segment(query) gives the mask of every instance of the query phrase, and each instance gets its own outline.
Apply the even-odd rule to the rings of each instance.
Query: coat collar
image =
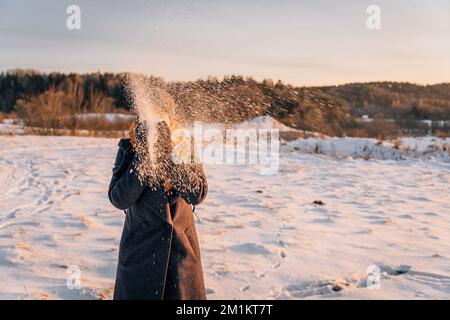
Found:
[[[132,149],[132,146],[131,141],[128,137],[127,139],[121,139],[118,144],[119,148],[124,151],[128,151]]]

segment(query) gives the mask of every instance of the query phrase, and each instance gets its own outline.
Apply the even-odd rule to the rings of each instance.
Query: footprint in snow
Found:
[[[257,255],[266,255],[271,254],[271,251],[269,250],[264,246],[260,244],[254,243],[242,243],[244,244],[235,245],[230,247],[231,250],[240,253],[252,254]]]
[[[243,292],[244,292],[249,290],[250,288],[250,286],[244,286],[244,287],[239,290]]]

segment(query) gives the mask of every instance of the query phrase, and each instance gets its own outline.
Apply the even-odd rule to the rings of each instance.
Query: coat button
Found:
[[[142,222],[142,227],[143,229],[147,229],[149,226],[147,222]]]

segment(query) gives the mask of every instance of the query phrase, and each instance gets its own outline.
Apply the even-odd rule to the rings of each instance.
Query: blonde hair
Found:
[[[137,150],[136,149],[137,144],[135,134],[136,123],[137,122],[133,121],[130,126],[129,131],[129,136],[131,143],[133,147],[133,150]]]

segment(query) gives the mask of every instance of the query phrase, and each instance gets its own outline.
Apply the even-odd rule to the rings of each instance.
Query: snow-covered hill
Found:
[[[247,129],[251,128],[258,129],[276,129],[282,132],[288,132],[297,131],[297,130],[289,127],[276,120],[269,116],[260,116],[248,121],[243,122],[237,125],[236,124],[236,128],[241,129]]]
[[[242,123],[236,126],[237,129],[275,129],[280,131],[280,133],[298,133],[299,138],[290,140],[283,144],[284,151],[292,151],[310,154],[317,154],[340,159],[353,158],[386,160],[429,159],[450,162],[450,138],[443,139],[431,136],[414,138],[415,137],[405,137],[390,141],[382,141],[374,139],[345,137],[329,137],[313,132],[307,132],[290,128],[269,116],[262,116]]]
[[[419,159],[425,160],[429,159],[450,162],[450,138],[444,139],[429,136],[431,137],[410,138],[410,137],[400,138],[394,141],[380,141],[375,139],[357,138],[338,138],[334,137],[322,138],[318,138],[298,139],[285,144],[286,148],[300,152],[310,154],[319,154],[340,159],[351,158],[373,159],[386,160],[396,160]]]

